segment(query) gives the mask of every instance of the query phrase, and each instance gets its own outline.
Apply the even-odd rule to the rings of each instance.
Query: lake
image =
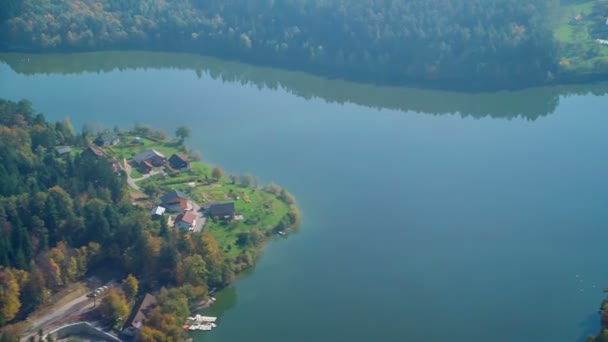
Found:
[[[608,283],[605,250],[608,239],[608,157],[607,85],[566,86],[484,94],[469,94],[365,85],[323,79],[301,73],[256,67],[187,54],[132,52],[106,52],[69,55],[0,54],[0,97],[16,100],[27,98],[52,121],[69,115],[77,129],[86,123],[108,128],[146,124],[172,132],[181,124],[192,127],[191,148],[199,150],[205,161],[222,166],[228,173],[251,174],[285,187],[296,196],[304,217],[299,232],[269,244],[256,267],[219,295],[211,313],[220,316],[217,330],[195,336],[198,341],[578,341],[599,328],[597,311]]]

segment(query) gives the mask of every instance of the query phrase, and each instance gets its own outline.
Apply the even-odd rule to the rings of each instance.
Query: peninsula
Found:
[[[129,130],[92,130],[85,127],[80,134],[75,133],[69,119],[55,123],[47,122],[42,114],[36,114],[28,101],[15,102],[0,100],[0,206],[0,321],[0,341],[11,341],[40,335],[52,340],[54,336],[63,337],[62,325],[69,332],[89,329],[109,340],[129,336],[141,341],[179,341],[185,336],[182,326],[192,311],[204,303],[212,303],[209,293],[230,285],[237,274],[254,263],[265,243],[273,236],[283,236],[299,222],[299,215],[293,196],[275,184],[262,185],[251,175],[225,175],[222,169],[202,163],[199,152],[188,151],[185,143],[192,133],[187,126],[177,127],[175,139],[169,139],[167,132],[139,125]],[[78,322],[96,322],[107,328],[99,332],[91,325]]]

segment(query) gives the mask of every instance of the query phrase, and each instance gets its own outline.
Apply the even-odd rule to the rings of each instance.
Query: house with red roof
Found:
[[[175,220],[174,226],[182,230],[190,230],[195,227],[196,223],[196,219],[198,218],[198,215],[192,211],[185,211],[185,212],[177,216]]]

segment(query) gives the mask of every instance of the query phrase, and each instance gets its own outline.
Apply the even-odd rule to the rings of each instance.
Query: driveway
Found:
[[[142,190],[136,183],[140,181],[156,175],[159,174],[166,174],[163,169],[159,170],[155,170],[139,178],[133,178],[131,177],[132,167],[125,159],[124,163],[125,171],[127,175],[127,182],[130,187],[137,191],[142,191]]]
[[[207,218],[204,213],[202,213],[200,209],[201,209],[199,205],[194,202],[192,202],[193,211],[197,214],[196,224],[192,231],[195,232],[201,232],[203,228],[206,223]]]

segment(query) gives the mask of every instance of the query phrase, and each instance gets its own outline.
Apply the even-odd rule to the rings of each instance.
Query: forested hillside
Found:
[[[406,1],[361,0],[228,0],[224,1],[168,0],[142,1],[102,0],[67,1],[5,0],[1,12],[4,18],[0,31],[7,49],[39,51],[70,51],[132,48],[189,51],[236,59],[254,63],[305,70],[327,76],[383,83],[414,83],[464,89],[517,87],[547,82],[553,78],[558,64],[553,36],[545,14],[560,3],[555,0],[413,0]]]
[[[101,267],[110,268],[119,276],[130,273],[140,279],[140,287],[145,290],[166,287],[170,290],[160,290],[158,317],[147,326],[146,333],[154,336],[157,341],[175,340],[181,333],[181,325],[189,313],[189,307],[207,294],[207,288],[224,286],[232,281],[234,276],[231,264],[210,234],[185,234],[167,227],[166,221],[152,221],[145,209],[133,206],[128,195],[125,176],[113,169],[110,161],[85,151],[87,136],[75,134],[68,119],[57,123],[48,123],[43,115],[35,113],[28,101],[15,102],[0,100],[0,222],[0,327],[14,320],[24,319],[27,313],[48,301],[52,294],[67,285],[95,272]],[[56,146],[72,146],[72,154],[57,155]]]

